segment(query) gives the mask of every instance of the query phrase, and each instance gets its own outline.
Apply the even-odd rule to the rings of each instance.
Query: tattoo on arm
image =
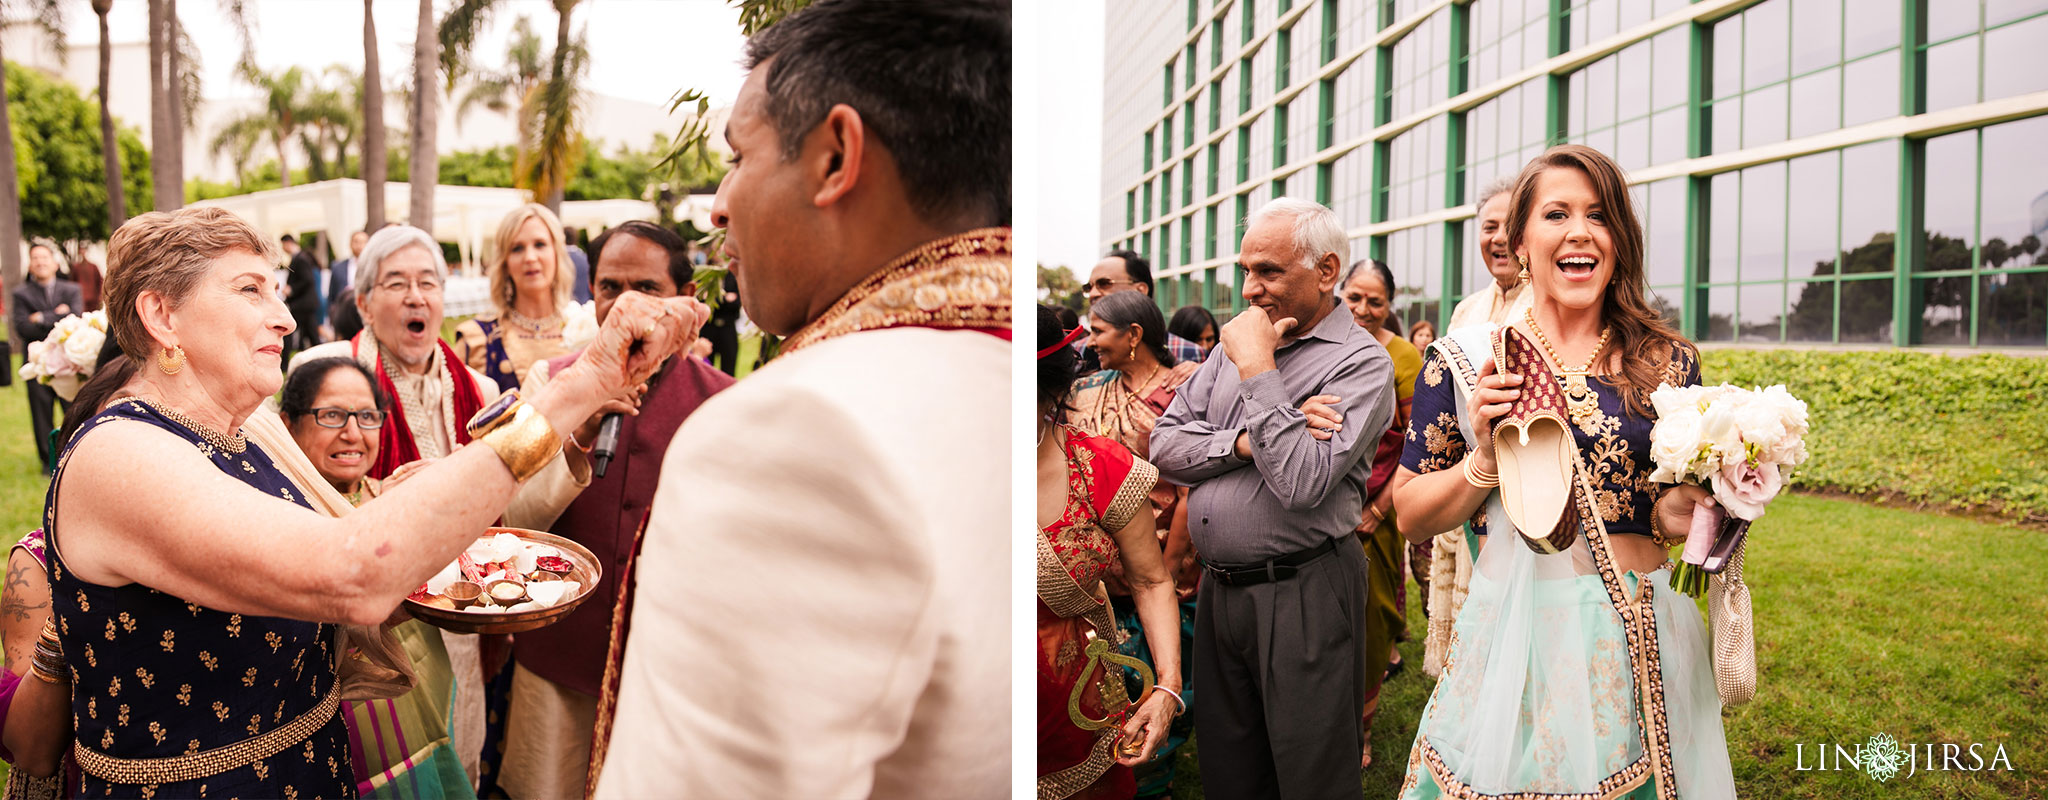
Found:
[[[30,587],[26,578],[27,564],[18,564],[9,568],[4,589],[12,590],[16,585],[26,589]]]
[[[50,600],[46,599],[36,604],[31,604],[23,600],[10,598],[0,601],[0,614],[9,617],[16,622],[26,621],[32,611],[50,608]]]

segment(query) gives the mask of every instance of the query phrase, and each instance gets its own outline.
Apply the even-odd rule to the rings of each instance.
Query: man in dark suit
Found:
[[[322,300],[320,312],[323,338],[329,340],[340,338],[335,332],[337,324],[335,317],[341,295],[353,285],[352,281],[354,261],[359,258],[369,238],[370,232],[366,229],[353,233],[350,238],[351,257],[334,262],[327,271],[326,287],[321,296]],[[361,326],[358,320],[357,329]]]
[[[48,245],[36,244],[30,248],[30,279],[15,287],[11,317],[17,339],[23,346],[25,358],[28,343],[42,340],[50,334],[59,320],[83,311],[83,301],[79,285],[57,278],[58,263],[53,250]],[[32,429],[44,475],[49,475],[51,465],[49,434],[54,427],[52,408],[58,399],[53,389],[31,379],[25,383],[32,420]]]
[[[738,298],[736,277],[728,270],[721,284],[722,301],[713,308],[710,319],[700,335],[712,344],[713,358],[720,369],[729,376],[736,376],[738,346],[737,321],[742,309]]]
[[[290,258],[286,280],[285,300],[297,326],[288,348],[293,351],[302,350],[319,343],[317,333],[320,306],[319,277],[320,268],[312,252],[301,248],[293,236],[287,234],[280,238],[284,251]]]

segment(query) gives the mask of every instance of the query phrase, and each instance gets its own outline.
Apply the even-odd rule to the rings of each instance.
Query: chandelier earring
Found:
[[[1530,281],[1530,275],[1528,259],[1525,255],[1518,254],[1517,259],[1520,265],[1520,270],[1518,274],[1518,282],[1525,283]]]

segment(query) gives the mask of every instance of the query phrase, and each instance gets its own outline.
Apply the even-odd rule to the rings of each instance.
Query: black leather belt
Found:
[[[1234,586],[1250,586],[1292,578],[1304,566],[1336,551],[1339,539],[1331,538],[1319,545],[1249,566],[1227,567],[1203,561],[1203,567],[1210,576],[1225,585]]]

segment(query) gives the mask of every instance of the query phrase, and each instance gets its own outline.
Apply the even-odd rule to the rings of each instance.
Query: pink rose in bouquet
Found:
[[[1763,515],[1766,505],[1779,493],[1785,482],[1780,468],[1773,466],[1754,466],[1741,459],[1724,465],[1720,471],[1710,476],[1711,487],[1716,500],[1733,516],[1752,521]]]
[[[1712,551],[1732,551],[1746,534],[1747,524],[1761,517],[1768,503],[1781,492],[1793,468],[1808,457],[1803,438],[1808,429],[1806,405],[1780,386],[1747,390],[1726,384],[1716,387],[1660,387],[1650,397],[1659,417],[1651,432],[1652,480],[1665,483],[1689,483],[1710,488],[1715,503],[1696,506],[1680,563],[1672,578],[1675,587],[1696,597],[1706,589],[1706,569],[1718,569],[1728,553],[1709,558]],[[1735,518],[1731,525],[1723,513]]]

